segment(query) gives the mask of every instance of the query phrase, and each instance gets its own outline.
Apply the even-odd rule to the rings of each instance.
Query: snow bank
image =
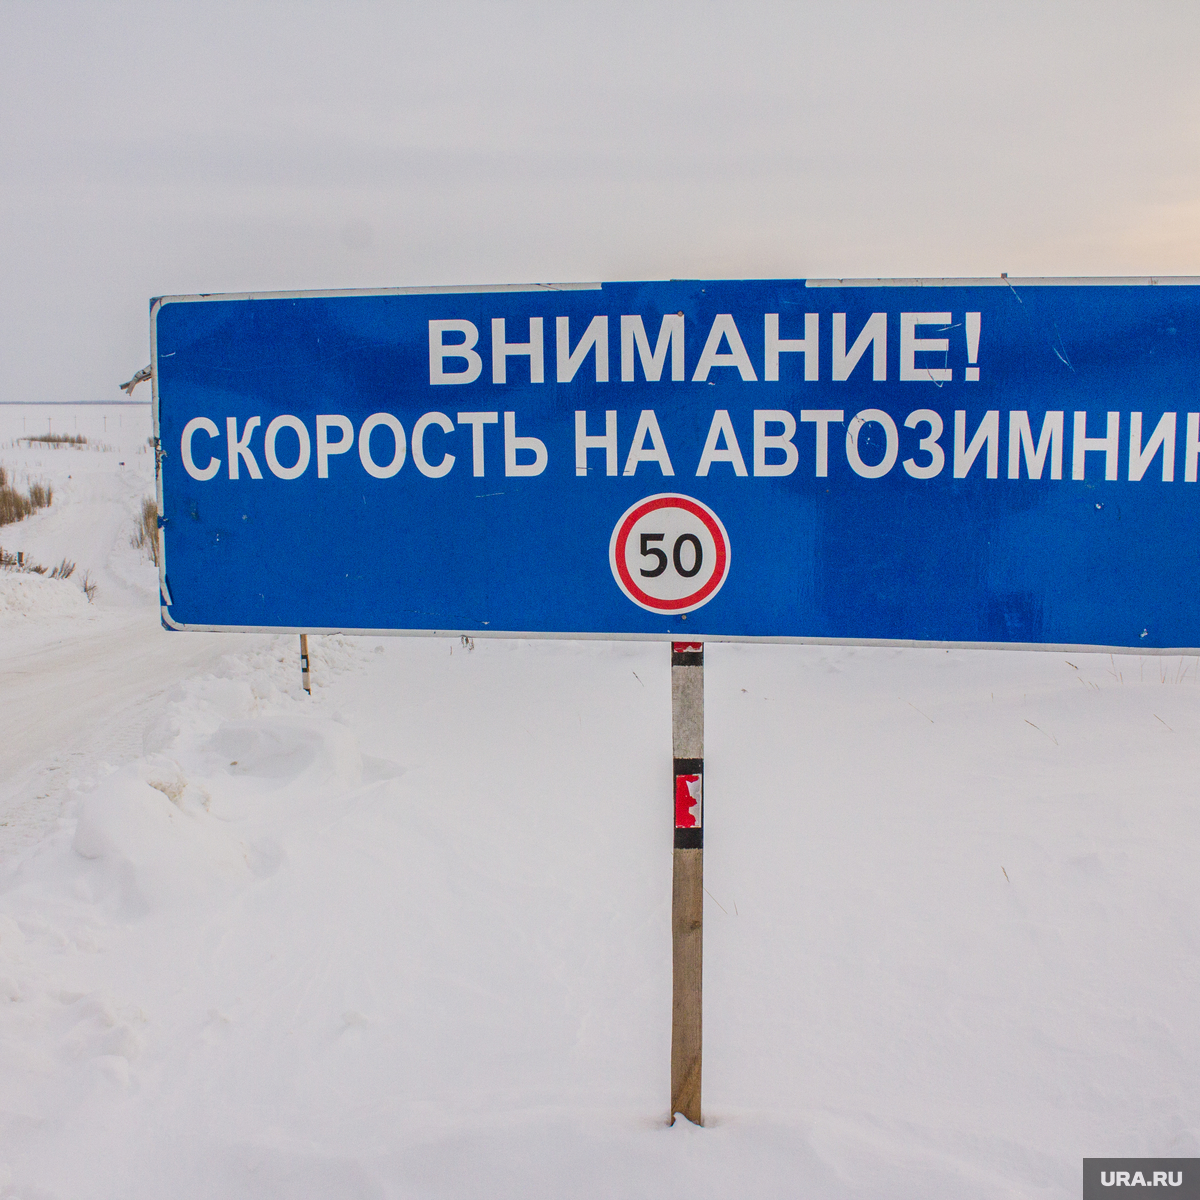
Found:
[[[60,621],[64,618],[80,618],[89,616],[87,599],[75,578],[54,579],[34,573],[4,569],[0,569],[0,626],[31,623],[46,624]]]
[[[159,758],[144,761],[113,774],[83,799],[73,842],[76,853],[101,865],[91,876],[93,894],[119,897],[117,911],[128,916],[156,911],[177,902],[223,893],[249,878],[248,848],[208,813],[208,797],[202,789],[188,783],[173,760]]]
[[[155,494],[154,455],[147,440],[152,430],[150,406],[0,406],[0,462],[21,491],[33,480],[53,487],[54,504],[25,519],[0,530],[0,542],[7,551],[23,551],[30,561],[51,565],[64,558],[77,563],[76,582],[86,570],[97,587],[94,606],[101,608],[145,607],[157,601],[157,572],[144,552],[130,547],[130,538],[136,529],[142,500]],[[32,434],[50,432],[87,437],[83,445],[29,441]]]

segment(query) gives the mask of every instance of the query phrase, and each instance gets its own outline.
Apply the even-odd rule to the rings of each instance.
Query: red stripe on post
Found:
[[[676,776],[675,797],[675,827],[687,829],[700,827],[702,820],[702,776],[697,774]]]

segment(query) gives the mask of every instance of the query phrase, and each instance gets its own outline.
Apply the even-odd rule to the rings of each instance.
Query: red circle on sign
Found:
[[[711,509],[690,497],[677,494],[661,494],[644,499],[628,509],[616,525],[610,544],[610,565],[627,595],[639,605],[652,611],[672,613],[690,611],[703,605],[719,590],[728,573],[730,558],[729,539],[722,523]],[[626,561],[626,545],[633,526],[647,514],[664,508],[676,508],[688,513],[700,521],[712,538],[716,555],[715,567],[702,585],[694,592],[686,596],[667,599],[650,595],[633,580]]]

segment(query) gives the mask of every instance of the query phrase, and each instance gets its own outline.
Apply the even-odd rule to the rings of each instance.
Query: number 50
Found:
[[[703,549],[700,541],[693,533],[683,533],[675,541],[672,552],[671,560],[677,573],[684,578],[691,578],[698,574],[703,564]],[[649,543],[665,540],[665,533],[641,533],[640,538],[640,553],[643,558],[652,558],[656,560],[656,565],[650,569],[640,569],[640,574],[647,578],[654,578],[663,574],[668,565],[668,557],[664,550]],[[684,566],[681,553],[684,546],[690,544],[692,550],[692,564],[689,569]]]

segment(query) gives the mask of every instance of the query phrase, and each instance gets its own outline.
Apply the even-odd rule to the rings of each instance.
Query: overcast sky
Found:
[[[1200,3],[1002,3],[370,4],[164,3],[148,6],[0,2],[0,400],[120,398],[115,386],[148,361],[147,301],[151,295],[218,291],[678,277],[1057,274],[1200,274]]]

